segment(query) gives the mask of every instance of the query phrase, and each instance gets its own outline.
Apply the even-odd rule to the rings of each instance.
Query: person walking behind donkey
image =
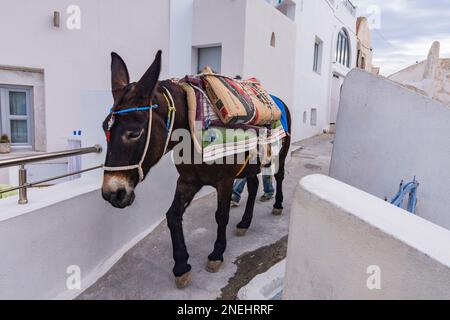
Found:
[[[231,201],[231,207],[238,207],[241,199],[241,195],[243,191],[247,181],[244,177],[244,179],[236,179],[234,183]],[[263,184],[264,194],[261,196],[260,201],[264,202],[268,201],[274,197],[274,192],[275,192],[272,181],[272,175],[263,175]]]

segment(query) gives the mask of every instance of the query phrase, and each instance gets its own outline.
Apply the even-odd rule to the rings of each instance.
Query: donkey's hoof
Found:
[[[208,262],[206,266],[206,271],[210,272],[211,273],[217,273],[220,269],[223,262],[224,261],[214,261],[208,260]]]
[[[281,209],[273,208],[272,213],[273,215],[278,216],[282,215],[283,211],[283,209]]]
[[[238,228],[236,230],[236,234],[238,237],[242,237],[246,235],[248,229]]]
[[[182,289],[188,286],[191,281],[192,276],[190,271],[181,276],[175,278],[175,283],[178,289]]]

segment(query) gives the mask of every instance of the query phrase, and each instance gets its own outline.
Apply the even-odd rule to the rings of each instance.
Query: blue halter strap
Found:
[[[106,133],[106,137],[108,142],[110,141],[111,131],[115,121],[115,115],[124,114],[139,111],[149,111],[149,115],[148,130],[147,136],[146,143],[141,159],[138,164],[133,165],[121,166],[112,167],[104,166],[104,171],[120,171],[133,170],[137,169],[139,174],[140,181],[143,181],[144,177],[144,171],[142,166],[145,159],[150,142],[151,135],[152,121],[152,110],[160,106],[156,104],[152,104],[154,105],[138,107],[115,111],[111,108],[110,112],[111,116],[108,123],[108,127]],[[172,96],[170,92],[166,87],[161,87],[165,90],[164,95],[168,105],[168,120],[166,124],[168,131],[167,137],[165,145],[163,152],[163,156],[166,152],[170,139],[174,123],[175,117],[176,108]]]
[[[156,104],[152,104],[154,105],[148,106],[138,107],[121,110],[117,111],[113,111],[113,108],[110,109],[110,112],[115,115],[122,114],[124,114],[139,111],[146,111],[152,109],[154,109],[160,107]]]

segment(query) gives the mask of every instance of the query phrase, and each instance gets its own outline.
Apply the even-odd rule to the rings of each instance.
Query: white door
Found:
[[[337,75],[333,75],[332,80],[331,92],[330,111],[330,124],[334,124],[336,123],[339,106],[340,98],[341,88],[343,81],[343,79]]]

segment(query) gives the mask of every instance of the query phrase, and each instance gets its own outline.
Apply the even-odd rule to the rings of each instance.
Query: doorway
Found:
[[[339,107],[340,99],[341,89],[343,82],[343,78],[338,75],[334,74],[333,75],[332,80],[331,91],[330,112],[330,124],[336,124]]]

